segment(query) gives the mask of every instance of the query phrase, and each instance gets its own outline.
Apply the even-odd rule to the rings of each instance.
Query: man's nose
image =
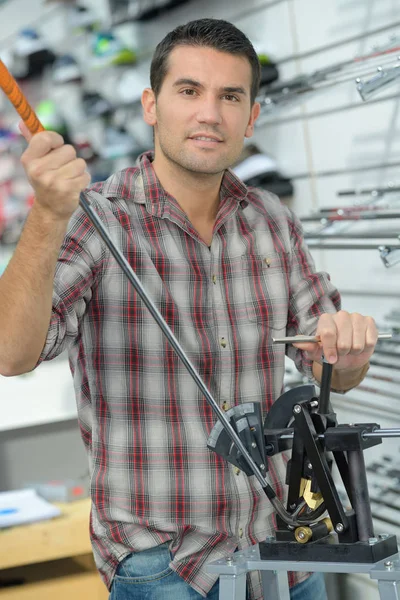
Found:
[[[220,108],[218,100],[213,97],[207,97],[203,98],[198,110],[197,117],[198,123],[216,124],[220,124],[222,120]]]

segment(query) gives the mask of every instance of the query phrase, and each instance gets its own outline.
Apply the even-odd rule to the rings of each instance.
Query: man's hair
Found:
[[[250,97],[252,106],[259,90],[260,80],[260,63],[254,47],[246,35],[232,24],[224,20],[205,18],[195,20],[179,26],[165,36],[155,49],[150,70],[150,79],[151,87],[155,94],[156,99],[159,94],[164,80],[168,71],[168,58],[174,48],[182,46],[207,47],[234,55],[246,57],[250,64],[252,72],[252,79]]]

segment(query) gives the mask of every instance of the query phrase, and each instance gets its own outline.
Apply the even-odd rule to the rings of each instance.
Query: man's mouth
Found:
[[[221,143],[223,143],[221,139],[214,136],[206,135],[195,135],[188,138],[191,140],[196,144],[200,145],[204,147],[215,147]]]
[[[203,136],[195,136],[197,137],[192,137],[191,139],[203,141],[218,142],[219,144],[220,140],[217,140],[219,139]]]

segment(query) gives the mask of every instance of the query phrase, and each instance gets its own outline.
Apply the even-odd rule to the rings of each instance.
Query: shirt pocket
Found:
[[[280,254],[274,253],[242,255],[242,268],[244,272],[243,280],[245,289],[244,294],[248,321],[257,322],[272,329],[282,330],[287,324],[289,303],[289,285],[288,258],[286,253]]]

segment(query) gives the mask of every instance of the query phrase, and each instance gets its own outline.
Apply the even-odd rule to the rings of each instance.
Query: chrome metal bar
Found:
[[[373,77],[367,81],[362,81],[358,80],[357,85],[357,89],[363,101],[366,101],[380,91],[386,89],[390,84],[397,83],[400,77],[400,64],[399,64],[389,69],[384,69],[382,68],[378,69],[378,73]]]
[[[357,71],[350,73],[344,72],[333,78],[328,75],[328,71],[307,75],[302,78],[295,78],[292,83],[288,81],[283,89],[276,89],[272,86],[265,89],[257,98],[261,105],[261,114],[275,113],[280,109],[289,105],[302,104],[309,96],[324,92],[339,85],[356,81],[357,83],[357,88],[362,96],[364,87],[366,87],[364,101],[396,78],[392,71],[399,66],[393,66],[395,60],[392,56],[387,59],[388,68],[385,61],[380,63],[386,67],[378,66],[379,73],[388,73],[388,77],[378,76],[372,77],[376,67],[366,65],[363,72]],[[362,78],[371,77],[368,81],[364,82]],[[378,61],[375,65],[379,65]]]
[[[379,434],[390,434],[395,433],[400,434],[400,428],[381,428],[377,431],[379,431]],[[375,435],[376,432],[372,433],[374,434],[368,434],[370,437],[374,435]]]
[[[381,248],[376,244],[344,244],[336,243],[338,244],[329,243],[325,243],[317,242],[319,243],[307,242],[310,249],[312,248],[326,250],[378,250]],[[392,246],[391,250],[400,250],[400,245],[398,246]]]
[[[341,47],[356,41],[363,40],[371,36],[383,33],[387,31],[393,31],[396,27],[400,27],[400,21],[394,21],[375,29],[367,31],[362,30],[361,33],[345,38],[340,38],[340,40],[323,46],[319,46],[310,50],[300,53],[288,55],[279,60],[278,65],[292,61],[305,59],[336,48]]]
[[[313,336],[299,335],[297,336],[290,336],[278,338],[272,338],[273,343],[309,343],[311,342],[316,343],[321,341],[319,336]],[[378,333],[378,340],[384,340],[391,339],[393,335],[392,333]]]
[[[306,232],[303,237],[308,240],[317,239],[327,240],[332,239],[344,239],[348,240],[355,239],[400,239],[400,233],[396,232],[391,233],[385,232],[381,232],[349,233],[318,233]]]
[[[392,434],[391,432],[386,432],[385,434],[381,434],[378,429],[378,431],[376,432],[365,433],[363,437],[368,438],[395,438],[400,437],[400,434],[395,432],[395,430]]]
[[[386,187],[369,188],[359,189],[354,189],[342,190],[337,192],[337,196],[351,196],[370,195],[381,196],[388,193],[400,192],[400,186],[388,186]],[[356,209],[356,207],[353,208]]]
[[[400,261],[400,253],[399,249],[396,249],[390,246],[383,245],[378,248],[382,260],[385,267],[389,268],[399,263]]]
[[[300,217],[301,222],[308,222],[321,221],[324,223],[342,221],[356,221],[367,220],[390,219],[400,218],[400,211],[383,210],[379,211],[363,212],[355,214],[335,214],[329,215],[317,213],[317,214]]]
[[[396,428],[391,429],[378,429],[372,432],[367,432],[363,434],[364,439],[373,438],[389,438],[400,437],[400,429]],[[278,437],[281,439],[293,439],[293,433],[286,434],[282,434]],[[320,439],[324,439],[324,434],[319,434],[317,437]]]
[[[255,124],[256,129],[266,126],[270,127],[276,127],[290,123],[304,120],[308,120],[349,111],[355,109],[359,111],[362,107],[389,102],[393,100],[398,101],[398,92],[370,100],[366,103],[353,102],[341,105],[308,112],[302,111],[290,116],[278,117],[273,112],[261,113]],[[338,169],[329,171],[311,172],[312,176],[329,176],[344,173],[350,173],[364,171],[370,171],[373,169],[379,169],[383,167],[390,166],[396,167],[400,164],[398,160],[392,163],[388,162],[378,166],[373,165],[348,167],[343,169]],[[306,177],[310,177],[310,171],[305,174],[301,174],[288,175],[292,179],[296,179]]]

